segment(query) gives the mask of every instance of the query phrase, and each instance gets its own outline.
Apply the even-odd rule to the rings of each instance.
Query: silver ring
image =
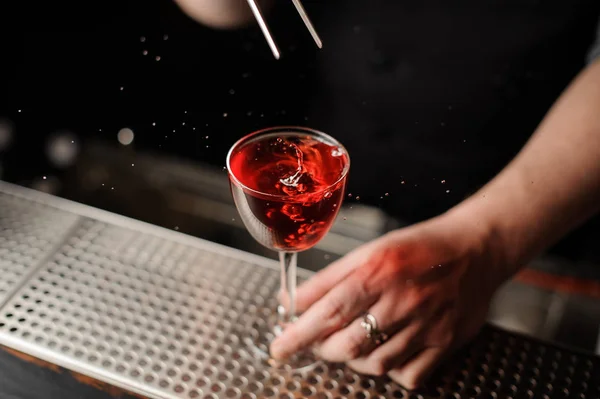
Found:
[[[366,337],[372,341],[375,345],[380,345],[388,339],[388,336],[384,333],[378,330],[378,324],[376,319],[373,315],[369,313],[365,313],[361,322],[361,326],[365,329],[366,333]]]

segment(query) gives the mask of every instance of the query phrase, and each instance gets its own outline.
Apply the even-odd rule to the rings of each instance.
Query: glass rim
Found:
[[[320,193],[328,190],[342,182],[346,178],[350,168],[350,157],[348,151],[339,141],[328,134],[318,130],[311,128],[299,126],[275,126],[254,131],[239,139],[232,145],[227,154],[226,163],[228,174],[233,181],[244,190],[268,198],[289,199],[294,197],[283,194],[275,194],[265,193],[247,186],[240,181],[231,170],[230,163],[231,157],[235,149],[239,148],[254,138],[281,130],[289,130],[291,134],[295,132],[304,133],[319,138],[325,138],[328,142],[332,143],[342,150],[346,157],[346,162],[343,170],[340,176],[335,182],[312,194]]]

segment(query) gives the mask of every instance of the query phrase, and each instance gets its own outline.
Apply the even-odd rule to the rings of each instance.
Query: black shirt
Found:
[[[331,3],[329,12],[317,21],[326,45],[320,56],[320,87],[313,104],[313,124],[340,139],[348,148],[353,163],[350,178],[350,191],[364,200],[379,203],[396,216],[408,222],[418,221],[441,213],[473,192],[499,172],[521,148],[564,88],[584,66],[587,54],[597,54],[600,50],[589,51],[594,40],[600,11],[600,2],[594,0],[556,1],[519,0],[446,2],[442,1],[346,0]]]

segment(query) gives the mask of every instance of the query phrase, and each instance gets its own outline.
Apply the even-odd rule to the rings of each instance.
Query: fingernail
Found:
[[[272,356],[276,359],[284,359],[287,357],[287,353],[283,350],[282,345],[279,340],[278,341],[277,339],[272,342],[270,350]]]

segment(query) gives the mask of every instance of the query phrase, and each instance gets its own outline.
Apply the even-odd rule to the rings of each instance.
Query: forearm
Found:
[[[509,267],[508,276],[516,271],[516,267],[521,266],[595,213],[600,209],[600,62],[596,62],[583,71],[557,101],[526,145],[514,160],[496,177],[474,195],[453,209],[449,213],[470,221],[486,232],[504,265]]]
[[[250,8],[246,0],[174,0],[184,12],[192,18],[205,25],[221,29],[228,29],[237,28],[252,23],[254,18]],[[268,7],[272,2],[271,0],[256,0],[260,7],[264,9]]]

